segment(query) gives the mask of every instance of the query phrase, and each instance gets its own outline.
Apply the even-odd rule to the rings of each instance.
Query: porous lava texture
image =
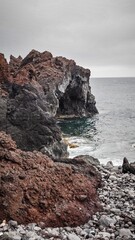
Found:
[[[101,209],[98,201],[97,192],[97,188],[101,186],[101,176],[94,166],[80,158],[72,159],[68,161],[59,163],[53,161],[46,155],[36,151],[32,152],[25,152],[17,148],[15,143],[10,136],[3,132],[0,132],[0,223],[3,219],[8,220],[12,219],[15,220],[19,223],[40,222],[44,222],[44,226],[76,226],[84,223],[97,211]]]

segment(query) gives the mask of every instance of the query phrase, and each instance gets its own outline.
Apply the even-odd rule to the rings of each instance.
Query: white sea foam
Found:
[[[119,79],[115,78],[116,79],[95,79],[91,81],[92,92],[95,96],[96,101],[99,114],[92,117],[86,120],[82,119],[66,122],[65,127],[65,132],[69,137],[69,142],[77,144],[79,147],[72,149],[69,148],[69,152],[71,157],[82,154],[87,154],[99,159],[101,163],[107,163],[107,161],[112,161],[114,165],[118,165],[122,164],[123,158],[126,156],[130,163],[135,161],[135,109],[135,78],[124,78]]]

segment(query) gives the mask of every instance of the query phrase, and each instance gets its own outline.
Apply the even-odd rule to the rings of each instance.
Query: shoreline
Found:
[[[113,166],[111,162],[108,162],[105,166],[101,165],[96,166],[102,175],[103,185],[98,191],[100,202],[103,208],[103,211],[95,213],[92,218],[85,224],[81,226],[76,227],[72,227],[48,228],[44,228],[43,223],[35,224],[37,223],[31,223],[25,226],[23,225],[18,225],[16,221],[9,221],[9,224],[4,224],[0,228],[0,239],[6,240],[10,239],[21,240],[41,240],[45,239],[56,240],[66,240],[101,239],[105,240],[110,239],[114,239],[118,240],[123,239],[135,239],[135,193],[134,189],[135,183],[135,175],[127,173],[126,174],[122,173],[121,167]]]

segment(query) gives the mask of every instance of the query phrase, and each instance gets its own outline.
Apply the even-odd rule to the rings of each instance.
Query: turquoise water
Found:
[[[99,159],[101,163],[105,163],[111,160],[116,165],[122,164],[123,157],[126,156],[129,161],[131,162],[135,161],[135,78],[94,78],[96,79],[91,79],[90,83],[92,90],[92,92],[95,96],[99,113],[91,118],[74,119],[70,120],[66,120],[60,123],[61,128],[65,136],[69,142],[77,145],[79,147],[73,148],[68,148],[71,157],[82,154],[86,154],[90,155]]]

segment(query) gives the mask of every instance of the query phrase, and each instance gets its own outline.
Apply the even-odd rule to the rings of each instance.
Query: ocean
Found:
[[[100,113],[95,115],[91,118],[87,118],[67,120],[59,123],[65,138],[71,143],[75,145],[75,148],[68,148],[69,153],[70,157],[74,157],[78,155],[87,154],[94,157],[99,159],[102,164],[106,164],[108,161],[112,161],[114,165],[121,165],[124,157],[127,157],[130,163],[135,161],[135,78],[91,78],[90,83],[92,92],[95,96],[97,109]]]

